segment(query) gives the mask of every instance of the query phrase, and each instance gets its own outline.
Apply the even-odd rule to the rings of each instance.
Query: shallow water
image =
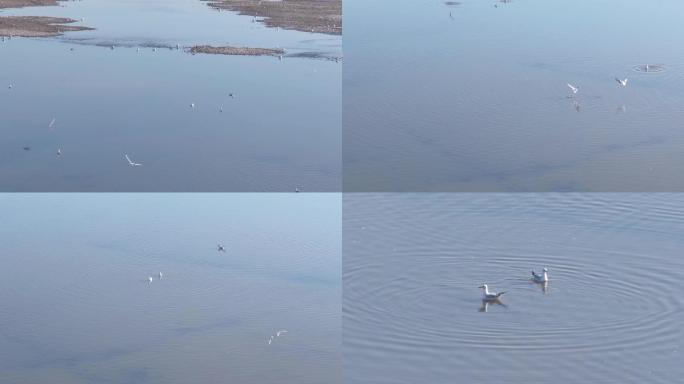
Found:
[[[0,285],[0,383],[217,383],[222,382],[259,383],[340,383],[340,296],[341,201],[338,194],[188,195],[71,194],[23,195],[2,196],[0,206],[2,212],[0,254],[3,272]],[[290,331],[268,345],[269,336],[281,328]],[[227,253],[218,253],[216,243],[225,243]],[[148,276],[155,276],[151,284],[146,281]],[[156,278],[159,271],[163,271],[163,279]]]
[[[200,1],[87,0],[63,3],[64,7],[27,8],[0,12],[4,15],[43,15],[85,18],[81,24],[98,28],[93,31],[71,32],[62,37],[43,39],[13,39],[0,43],[1,70],[0,75],[0,128],[5,138],[0,145],[0,190],[11,191],[291,191],[297,188],[307,191],[331,191],[340,189],[341,62],[328,60],[341,55],[341,37],[273,29],[230,12],[217,12]],[[247,57],[191,54],[166,47],[206,44],[285,48],[287,53],[281,61],[275,57]],[[143,167],[129,168],[124,157],[126,153]],[[318,60],[287,56],[311,54]],[[52,128],[47,127],[53,118],[57,120]]]
[[[346,191],[661,191],[684,190],[684,181],[678,177],[684,158],[684,133],[681,126],[684,98],[684,58],[681,48],[683,2],[674,0],[648,2],[633,0],[618,2],[584,0],[569,2],[534,0],[515,0],[505,4],[494,1],[464,0],[452,7],[439,0],[345,1],[345,47],[343,139],[344,182]],[[644,64],[662,65],[662,71],[638,71]],[[573,104],[566,83],[580,86]],[[614,78],[630,78],[627,88],[621,88]]]
[[[681,295],[684,266],[681,256],[684,221],[684,196],[676,194],[348,194],[344,196],[343,325],[343,351],[345,375],[349,383],[454,383],[527,383],[532,382],[669,383],[678,382],[684,373],[681,363],[683,342],[684,300]],[[493,291],[506,291],[500,303],[482,308],[480,284],[487,283]],[[530,281],[530,270],[548,267],[551,280],[546,289]]]

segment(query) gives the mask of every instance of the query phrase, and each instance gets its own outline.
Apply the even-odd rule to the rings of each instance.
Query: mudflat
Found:
[[[225,9],[258,18],[269,27],[277,27],[309,32],[340,35],[342,31],[342,0],[202,0],[208,2],[208,5],[218,9]]]
[[[76,20],[67,18],[51,17],[25,16],[5,16],[0,18],[0,36],[42,37],[56,36],[68,31],[76,31],[93,29],[87,27],[66,25],[77,21]],[[7,8],[17,8],[33,6],[51,6],[58,5],[58,1],[54,0],[0,0],[0,9]]]
[[[54,17],[22,16],[11,16],[9,17],[0,17],[0,36],[42,37],[56,36],[68,31],[89,30],[93,28],[78,26],[66,25],[77,21],[73,19]]]
[[[53,6],[58,4],[58,1],[54,0],[0,0],[0,8],[17,8],[33,6]]]

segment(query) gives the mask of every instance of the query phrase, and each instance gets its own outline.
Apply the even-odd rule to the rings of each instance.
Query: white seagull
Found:
[[[572,93],[573,94],[577,94],[579,90],[579,88],[569,83],[567,83],[567,85],[570,89]]]
[[[9,84],[8,89],[12,89],[13,87],[13,85],[11,84]]]
[[[52,119],[49,124],[48,127],[51,128],[53,127],[56,121],[56,118],[52,118]]]
[[[163,273],[161,272],[159,272],[159,278],[160,280],[163,279]]]
[[[277,330],[276,337],[278,337],[282,335],[280,334],[288,333],[288,331],[286,330],[279,330],[278,332]]]
[[[125,157],[128,162],[129,165],[132,166],[142,166],[142,164],[140,163],[136,163],[132,161],[131,160],[128,156],[129,155],[125,154]]]
[[[61,148],[58,148],[57,152],[57,156],[61,156],[62,155]]]
[[[481,288],[484,289],[483,298],[483,300],[488,301],[494,301],[498,300],[500,296],[504,294],[506,292],[498,292],[500,293],[493,292],[489,292],[487,284],[482,285],[477,288]]]
[[[148,283],[150,283],[150,285],[153,281],[153,279],[150,275],[148,278]]]
[[[191,103],[190,106],[192,110],[193,108],[193,111],[195,107],[195,103]]]
[[[225,248],[222,244],[218,244],[217,246],[217,250],[220,252],[226,252]]]
[[[269,345],[273,342],[274,338],[274,337],[275,336],[271,335],[268,342]]]
[[[548,274],[548,270],[547,268],[543,268],[542,274],[538,274],[534,272],[536,271],[531,271],[532,276],[532,280],[537,283],[545,283],[549,281]]]
[[[623,79],[625,80],[618,79],[620,78],[615,78],[615,79],[622,87],[626,87],[628,82],[628,78]]]

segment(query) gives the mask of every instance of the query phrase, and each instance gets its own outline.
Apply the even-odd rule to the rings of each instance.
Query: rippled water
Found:
[[[340,383],[340,241],[341,204],[339,195],[296,194],[240,195],[172,195],[51,194],[47,195],[8,195],[0,197],[0,221],[2,277],[0,287],[0,383],[224,383]],[[269,336],[281,328],[290,331],[268,345]],[[216,243],[224,243],[228,252],[218,253]],[[163,280],[156,278],[159,271],[163,271]],[[155,276],[151,284],[145,279]]]
[[[684,373],[681,363],[683,342],[684,300],[681,296],[684,269],[682,232],[684,228],[684,195],[671,194],[349,194],[344,197],[343,346],[345,372],[349,383],[451,383],[455,381],[466,383],[590,382],[611,383],[639,382],[678,383]],[[506,291],[500,304],[482,305],[479,285],[486,282],[494,291]],[[530,281],[530,270],[548,267],[551,281],[545,288]]]
[[[1,70],[0,75],[0,130],[5,138],[0,145],[0,191],[238,191],[331,191],[340,189],[341,63],[329,59],[341,56],[341,37],[267,28],[248,17],[213,10],[203,2],[192,0],[151,1],[113,0],[86,0],[64,3],[63,7],[34,7],[0,12],[4,15],[42,15],[84,18],[79,24],[96,27],[94,31],[71,32],[62,37],[46,39],[16,38],[0,43]],[[203,44],[285,48],[285,57],[248,57],[213,55],[192,55],[174,47]],[[129,168],[124,157],[126,153],[143,167]],[[319,57],[312,59],[289,57],[303,54]],[[56,121],[52,128],[48,127],[53,117]]]
[[[582,0],[567,2],[536,0],[514,0],[505,4],[495,1],[463,0],[450,7],[441,0],[392,0],[369,1],[345,0],[345,47],[343,139],[344,182],[346,191],[684,191],[684,180],[671,176],[679,173],[684,159],[684,133],[681,126],[684,98],[684,57],[680,48],[684,27],[680,20],[684,5],[681,1],[602,1]],[[575,100],[568,99],[568,82],[580,88]],[[630,78],[627,88],[621,88],[614,78]],[[654,66],[650,72],[637,70],[647,64]]]

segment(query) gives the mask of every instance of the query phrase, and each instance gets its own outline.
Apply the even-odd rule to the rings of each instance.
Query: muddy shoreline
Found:
[[[35,6],[53,6],[58,5],[58,0],[0,0],[0,9],[7,8],[19,8]]]
[[[279,56],[285,53],[284,49],[264,48],[236,47],[228,46],[216,47],[208,45],[203,45],[199,46],[190,47],[189,52],[193,54],[201,53],[210,54],[234,55],[245,56]]]
[[[207,2],[209,6],[219,9],[224,9],[237,12],[242,15],[247,15],[252,17],[268,26],[301,31],[337,35],[342,35],[342,0],[221,0],[201,0]]]
[[[54,17],[20,16],[9,16],[7,17],[0,17],[0,36],[7,37],[17,36],[22,37],[49,37],[58,36],[69,31],[74,31],[91,30],[92,28],[80,26],[73,26],[68,24],[78,21],[73,19]]]
[[[77,21],[73,19],[56,17],[20,16],[0,16],[0,36],[5,37],[19,36],[20,37],[50,37],[57,36],[69,31],[75,31],[88,30],[93,29],[88,27],[68,25]],[[0,0],[0,9],[17,8],[39,6],[54,6],[60,3],[55,0]]]
[[[337,35],[341,34],[341,0],[200,0],[217,9],[225,9],[254,17],[254,21],[262,22],[268,26],[288,29]],[[70,31],[91,30],[95,28],[80,26],[68,25],[77,21],[69,18],[33,16],[3,16],[0,11],[0,37],[54,37]],[[193,55],[198,53],[243,56],[270,56],[283,57],[286,52],[279,48],[264,48],[202,45],[196,45],[185,50]],[[58,6],[62,0],[0,0],[0,9],[46,6]],[[305,53],[291,57],[318,58],[315,53]],[[328,58],[323,55],[319,58],[338,61],[340,58]]]

